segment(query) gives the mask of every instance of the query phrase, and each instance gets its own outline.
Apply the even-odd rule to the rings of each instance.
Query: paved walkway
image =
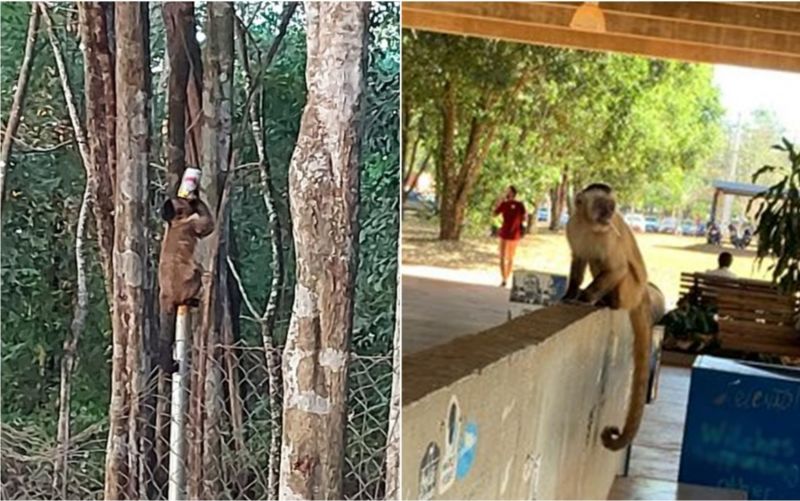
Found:
[[[446,342],[453,338],[483,330],[507,321],[509,309],[509,291],[494,285],[459,282],[457,277],[447,276],[448,280],[424,277],[430,270],[412,269],[416,276],[402,276],[403,353],[407,354]],[[689,388],[690,372],[688,368],[663,366],[661,370],[657,400],[646,407],[643,423],[633,446],[629,473],[632,478],[646,478],[673,482],[677,481],[681,443]],[[465,274],[465,280],[472,278]]]

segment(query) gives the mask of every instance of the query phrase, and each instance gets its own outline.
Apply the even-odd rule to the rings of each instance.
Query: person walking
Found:
[[[517,246],[523,234],[523,225],[526,215],[526,210],[524,204],[516,199],[517,191],[514,186],[509,186],[504,197],[495,204],[494,215],[502,215],[502,224],[498,232],[498,236],[500,241],[499,249],[500,253],[500,267],[502,280],[501,287],[505,287],[513,269],[513,262]]]

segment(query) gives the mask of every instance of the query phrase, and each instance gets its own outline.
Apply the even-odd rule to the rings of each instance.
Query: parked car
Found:
[[[624,220],[634,232],[646,232],[646,224],[644,216],[640,214],[630,213],[625,215],[624,216]]]
[[[698,236],[706,236],[708,227],[706,223],[701,222],[697,224],[697,227],[695,235]]]
[[[649,233],[657,233],[660,227],[660,223],[658,217],[654,216],[645,216],[645,231]]]
[[[697,229],[695,222],[690,220],[685,220],[681,222],[680,229],[680,234],[684,236],[695,236]]]
[[[435,213],[437,209],[436,202],[416,191],[411,191],[408,195],[406,200],[403,205],[403,209],[414,211],[428,213]]]
[[[550,220],[550,208],[548,207],[541,207],[538,209],[537,216],[537,221],[540,222],[549,222]]]
[[[678,231],[678,227],[677,220],[671,217],[667,217],[662,220],[659,228],[659,232],[662,233],[674,234]]]

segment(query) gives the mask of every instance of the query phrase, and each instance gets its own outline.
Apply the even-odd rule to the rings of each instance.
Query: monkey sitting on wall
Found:
[[[172,351],[175,334],[175,324],[177,309],[181,305],[198,306],[202,275],[201,270],[194,258],[194,252],[198,240],[209,235],[214,230],[214,221],[206,204],[196,197],[192,199],[174,198],[168,199],[162,208],[162,217],[168,224],[162,243],[159,264],[159,293],[160,315],[159,364],[163,370],[169,373],[175,372],[177,365],[173,358]]]
[[[659,315],[659,306],[651,304],[651,297],[663,303],[663,297],[656,287],[648,287],[647,274],[643,259],[631,230],[617,211],[614,194],[610,186],[598,183],[588,186],[576,196],[573,214],[566,227],[567,238],[572,252],[572,260],[568,285],[564,300],[568,302],[580,302],[629,311],[634,336],[633,349],[634,362],[633,385],[627,417],[622,431],[615,427],[606,427],[601,434],[603,443],[609,450],[619,450],[628,446],[638,431],[647,397],[653,317]],[[579,291],[588,265],[594,279],[587,288]]]

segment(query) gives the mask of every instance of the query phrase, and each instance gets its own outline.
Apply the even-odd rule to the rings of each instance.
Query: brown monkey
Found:
[[[213,231],[214,222],[207,205],[198,198],[190,200],[179,198],[167,199],[162,209],[162,217],[168,224],[162,243],[159,265],[159,278],[160,330],[159,365],[168,373],[174,372],[176,365],[172,356],[172,346],[174,342],[175,319],[178,305],[198,306],[202,273],[193,255],[198,239],[206,237]]]
[[[633,386],[627,417],[622,431],[615,427],[606,427],[602,433],[603,444],[610,450],[619,450],[630,444],[638,430],[644,410],[648,387],[652,320],[657,313],[651,308],[651,299],[644,262],[632,232],[616,209],[615,196],[608,185],[598,183],[590,185],[576,196],[574,212],[567,225],[566,232],[572,255],[572,261],[568,286],[564,299],[568,302],[576,301],[628,310],[634,334],[633,352],[634,358]],[[593,277],[591,284],[583,291],[579,290],[588,264]],[[661,291],[655,290],[657,296]]]

